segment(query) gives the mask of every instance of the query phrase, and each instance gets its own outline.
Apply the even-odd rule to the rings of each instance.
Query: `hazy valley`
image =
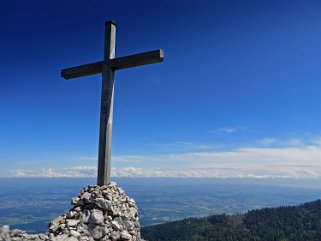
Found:
[[[274,180],[244,180],[198,179],[143,179],[124,179],[115,179],[119,186],[123,187],[129,196],[133,197],[138,205],[141,224],[147,226],[190,217],[201,217],[216,214],[231,214],[244,213],[249,210],[267,207],[275,207],[283,205],[294,205],[309,201],[315,200],[321,197],[321,189],[317,184],[317,180],[296,181]],[[9,224],[13,228],[18,228],[34,232],[43,232],[47,230],[47,225],[52,218],[70,209],[70,199],[83,187],[96,181],[92,179],[18,179],[0,179],[0,224]],[[288,187],[291,183],[292,187]]]

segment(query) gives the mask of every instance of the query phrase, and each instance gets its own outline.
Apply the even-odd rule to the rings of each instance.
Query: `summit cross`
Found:
[[[110,183],[111,159],[112,126],[114,94],[114,75],[116,70],[124,69],[163,61],[164,53],[162,49],[142,53],[121,57],[115,58],[116,26],[115,21],[106,21],[105,26],[104,57],[103,61],[73,67],[64,69],[60,72],[62,77],[67,80],[74,78],[95,74],[102,73],[101,109],[100,114],[100,127],[99,140],[98,163],[98,167],[97,184],[101,186],[106,185]]]

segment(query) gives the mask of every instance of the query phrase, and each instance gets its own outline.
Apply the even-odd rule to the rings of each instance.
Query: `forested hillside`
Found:
[[[190,218],[178,221],[143,228],[142,233],[143,238],[150,241],[213,241],[262,241],[314,241],[321,240],[321,200],[307,203],[298,206],[288,207],[268,208],[250,211],[243,215],[235,215],[231,216],[225,215],[216,215],[203,218]]]

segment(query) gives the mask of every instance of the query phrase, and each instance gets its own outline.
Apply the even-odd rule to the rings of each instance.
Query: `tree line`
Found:
[[[321,241],[321,200],[318,200],[297,206],[286,206],[275,208],[267,208],[250,211],[244,214],[236,215],[215,215],[203,218],[188,218],[183,220],[152,226],[142,228],[142,237],[147,240],[152,241],[244,241]]]

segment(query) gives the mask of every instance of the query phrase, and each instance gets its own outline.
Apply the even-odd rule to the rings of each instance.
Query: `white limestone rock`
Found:
[[[103,224],[104,222],[104,215],[102,211],[94,209],[94,210],[91,211],[91,214],[88,221],[90,223],[99,224]]]
[[[104,186],[90,185],[82,189],[77,197],[72,198],[71,204],[75,206],[68,212],[52,221],[49,230],[49,241],[70,241],[66,239],[73,237],[80,241],[95,241],[99,240],[122,241],[143,241],[140,236],[140,228],[136,203],[135,203],[134,199],[128,197],[123,189],[117,187],[116,183],[112,183]]]
[[[67,219],[66,222],[68,227],[76,227],[80,221],[81,220],[73,219]]]
[[[78,241],[77,237],[66,235],[68,234],[64,234],[56,236],[51,240],[54,241]]]
[[[25,231],[16,229],[12,230],[9,229],[11,228],[7,225],[2,225],[4,226],[0,226],[0,241],[43,241],[48,240],[48,236],[44,234],[27,234]]]
[[[122,239],[127,240],[131,240],[132,238],[132,237],[127,230],[123,230],[125,231],[122,231],[121,236]]]

